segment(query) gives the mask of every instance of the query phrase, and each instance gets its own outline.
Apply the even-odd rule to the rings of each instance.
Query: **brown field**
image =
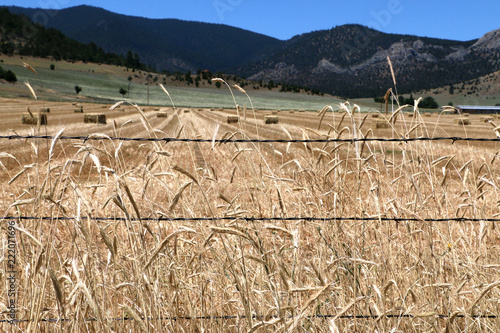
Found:
[[[2,331],[23,332],[135,331],[158,332],[246,331],[251,332],[499,332],[500,319],[479,317],[500,314],[500,232],[496,223],[483,220],[500,218],[498,142],[438,141],[433,142],[283,143],[141,142],[97,140],[0,139],[2,216],[68,217],[64,220],[16,220],[16,318],[26,320],[12,325],[1,321]],[[166,117],[159,118],[152,107],[144,107],[144,114],[126,103],[111,112],[110,105],[82,104],[84,113],[74,113],[71,103],[46,102],[48,126],[21,125],[21,116],[28,106],[32,112],[38,112],[41,102],[0,99],[0,135],[23,134],[57,135],[63,127],[63,135],[138,137],[287,139],[441,137],[495,138],[494,126],[471,114],[471,126],[455,125],[456,114],[398,115],[388,128],[375,129],[376,122],[385,118],[341,111],[322,115],[310,112],[278,112],[279,124],[265,124],[264,120],[272,111],[201,110],[165,109]],[[105,113],[108,124],[83,124],[83,114]],[[8,319],[8,287],[0,290],[1,319]],[[316,219],[249,221],[241,217],[267,218],[311,217]],[[427,222],[423,219],[468,218],[478,222]],[[2,224],[2,253],[6,257],[7,223]],[[7,268],[1,267],[0,282],[7,287]],[[206,217],[207,221],[176,221],[167,219]],[[227,124],[227,116],[239,115],[238,123]],[[99,217],[111,217],[117,220],[94,220]],[[417,219],[396,222],[388,219]]]

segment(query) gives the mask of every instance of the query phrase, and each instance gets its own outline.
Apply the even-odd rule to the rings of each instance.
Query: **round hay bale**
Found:
[[[293,114],[294,112],[295,114],[295,110],[289,110],[289,113]]]
[[[188,109],[184,109],[183,112],[186,113],[190,113],[190,110]]]
[[[228,124],[233,123],[238,123],[239,121],[239,117],[237,116],[227,116],[227,120],[226,118]]]
[[[406,115],[410,118],[413,118],[414,117],[414,113],[409,113]]]
[[[468,113],[462,113],[461,116],[464,117],[468,117],[471,115]]]
[[[379,118],[380,114],[378,113],[372,113],[371,117],[374,118]]]
[[[157,118],[166,118],[168,117],[168,113],[166,112],[158,112],[157,114]]]
[[[272,111],[272,114],[278,114],[278,112],[279,111],[276,110]]]
[[[104,114],[91,113],[89,114],[85,114],[83,120],[84,118],[84,123],[89,123],[106,124],[106,115]]]
[[[471,121],[470,119],[465,117],[466,118],[458,118],[454,119],[454,123],[458,125],[471,125]]]
[[[40,112],[45,113],[50,113],[50,108],[40,108]]]
[[[431,117],[432,115],[432,113],[426,112],[428,113],[423,113],[424,117]]]
[[[80,108],[78,108],[74,109],[74,113],[83,113],[83,108],[81,105]]]
[[[378,119],[380,120],[376,120],[375,124],[375,128],[377,129],[390,128],[390,125],[388,121],[384,119]]]
[[[278,124],[279,120],[279,117],[277,116],[265,116],[265,124]]]
[[[299,112],[305,112],[305,110],[299,110]]]
[[[47,115],[45,114],[40,114],[40,118],[38,114],[27,113],[23,113],[22,116],[22,124],[31,125],[47,125]]]
[[[160,111],[160,108],[154,108],[153,111]]]

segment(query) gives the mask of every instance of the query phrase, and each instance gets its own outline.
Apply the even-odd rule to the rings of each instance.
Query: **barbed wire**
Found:
[[[328,319],[332,318],[343,319],[373,319],[386,318],[395,319],[431,317],[434,317],[442,319],[450,318],[452,315],[436,314],[431,315],[427,314],[422,315],[416,314],[396,314],[374,315],[347,315],[317,314],[318,315],[303,316],[307,319]],[[169,317],[147,318],[148,321],[159,321],[170,320],[174,321],[179,320],[221,320],[244,319],[249,317],[245,315],[226,315],[224,316],[177,316]],[[500,318],[500,315],[471,315],[459,314],[454,316],[454,318],[490,319],[496,319]],[[38,321],[48,323],[69,322],[73,319],[62,318],[43,318]],[[2,319],[0,323],[22,323],[35,321],[31,319],[22,319],[14,320]],[[121,317],[117,318],[108,318],[107,321],[136,321],[136,319],[128,317]],[[264,318],[264,317],[254,315],[250,318],[259,320],[281,318],[275,315]],[[86,318],[82,321],[89,322],[97,322],[98,318]],[[293,318],[292,316],[288,316],[287,319]],[[141,318],[141,320],[146,320],[146,318]]]
[[[224,221],[231,221],[240,220],[248,222],[284,221],[291,222],[299,222],[303,221],[312,222],[326,222],[349,221],[359,222],[366,221],[403,222],[425,222],[429,223],[434,222],[500,222],[500,219],[492,218],[466,218],[462,217],[446,218],[402,218],[380,217],[291,217],[246,217],[242,216],[234,217],[149,217],[140,218],[112,217],[92,217],[84,216],[78,217],[42,216],[38,217],[34,216],[6,216],[0,218],[0,220],[39,220],[44,221],[48,220],[52,221],[57,220],[65,221],[69,220],[88,219],[99,222],[114,221],[126,221],[141,222],[154,221],[159,222],[163,221],[174,222],[189,222]]]
[[[49,135],[3,135],[0,139],[16,140],[21,139],[43,139],[52,140],[57,138],[59,140],[81,140],[84,142],[92,140],[132,141],[145,142],[196,142],[200,143],[204,142],[223,143],[322,143],[335,142],[344,143],[367,142],[401,142],[430,141],[450,141],[453,143],[460,141],[495,142],[500,142],[500,138],[477,138],[455,137],[435,137],[397,138],[367,138],[335,139],[331,138],[327,139],[200,139],[167,137],[163,138],[149,138],[139,137],[135,138],[127,137],[97,136],[62,136],[58,137]]]

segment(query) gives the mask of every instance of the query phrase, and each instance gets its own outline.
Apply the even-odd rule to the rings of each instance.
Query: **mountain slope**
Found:
[[[389,56],[394,66],[398,87],[403,92],[434,87],[471,79],[491,72],[500,68],[500,35],[498,31],[489,33],[479,40],[465,42],[383,33],[358,25],[345,25],[329,30],[319,31],[299,36],[287,42],[287,46],[280,52],[264,60],[241,68],[251,79],[270,80],[304,84],[343,96],[355,97],[379,95],[393,85],[387,58]]]
[[[124,57],[113,53],[107,53],[101,48],[94,43],[83,44],[67,37],[57,30],[52,28],[45,28],[42,26],[33,24],[26,16],[13,14],[6,8],[0,8],[0,54],[28,56],[32,56],[44,58],[51,57],[57,60],[81,61],[119,65],[129,65]],[[137,68],[145,69],[147,67],[139,62],[134,62]]]
[[[60,30],[69,37],[85,43],[93,42],[102,47],[107,51],[123,54],[129,50],[139,54],[142,61],[159,70],[184,70],[209,69],[214,71],[221,70],[261,58],[268,51],[283,42],[277,39],[237,28],[231,27],[225,25],[183,21],[174,19],[150,19],[116,14],[99,8],[87,6],[78,6],[51,12],[50,18],[45,25]],[[38,10],[16,7],[8,7],[13,12],[22,13],[32,18]]]

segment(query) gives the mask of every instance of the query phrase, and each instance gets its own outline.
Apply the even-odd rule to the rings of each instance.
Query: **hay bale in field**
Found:
[[[454,119],[454,123],[458,125],[471,125],[471,120],[469,118],[465,117],[466,118],[458,118]]]
[[[423,116],[426,117],[431,117],[432,115],[432,113],[423,113]]]
[[[154,108],[153,111],[160,111],[160,108]]]
[[[224,109],[222,108],[217,109],[220,111],[224,111]]]
[[[481,118],[480,116],[480,121],[482,122],[486,122],[486,123],[490,121],[493,121],[494,119],[494,117],[492,116],[482,116]]]
[[[215,108],[210,108],[210,111],[216,111]]]
[[[90,113],[92,114],[85,114],[83,120],[84,118],[84,123],[89,123],[106,124],[106,115],[104,114]]]
[[[183,112],[186,113],[190,113],[190,110],[188,109],[184,109]]]
[[[77,106],[77,102],[73,102],[72,104],[73,106]]]
[[[45,113],[50,113],[50,108],[40,108],[40,112]]]
[[[101,108],[106,109],[109,107],[105,105],[102,105]]]
[[[305,110],[299,110],[299,112],[305,112]]]
[[[227,123],[238,123],[239,121],[239,117],[237,116],[227,116]]]
[[[378,113],[372,113],[371,117],[374,118],[379,118],[380,114]]]
[[[414,113],[409,113],[405,115],[409,117],[409,118],[413,118],[414,117]]]
[[[40,118],[38,114],[27,113],[23,113],[22,116],[22,124],[31,125],[39,125],[37,124],[43,125],[47,125],[47,115],[45,114],[40,114]],[[40,119],[40,124],[39,122]]]
[[[295,114],[295,110],[289,110],[289,113],[293,114],[294,112]]]
[[[81,106],[78,108],[74,109],[74,113],[83,113],[83,107]]]
[[[376,120],[375,124],[375,128],[377,129],[390,128],[390,125],[388,121],[384,119],[379,119],[381,120]]]
[[[468,113],[462,113],[461,116],[464,117],[468,117],[471,115]]]
[[[157,115],[158,118],[166,118],[168,117],[168,113],[166,112],[158,112]]]
[[[278,112],[279,111],[276,110],[272,111],[272,114],[278,114]]]
[[[265,124],[278,124],[279,120],[279,117],[277,116],[265,116]]]

